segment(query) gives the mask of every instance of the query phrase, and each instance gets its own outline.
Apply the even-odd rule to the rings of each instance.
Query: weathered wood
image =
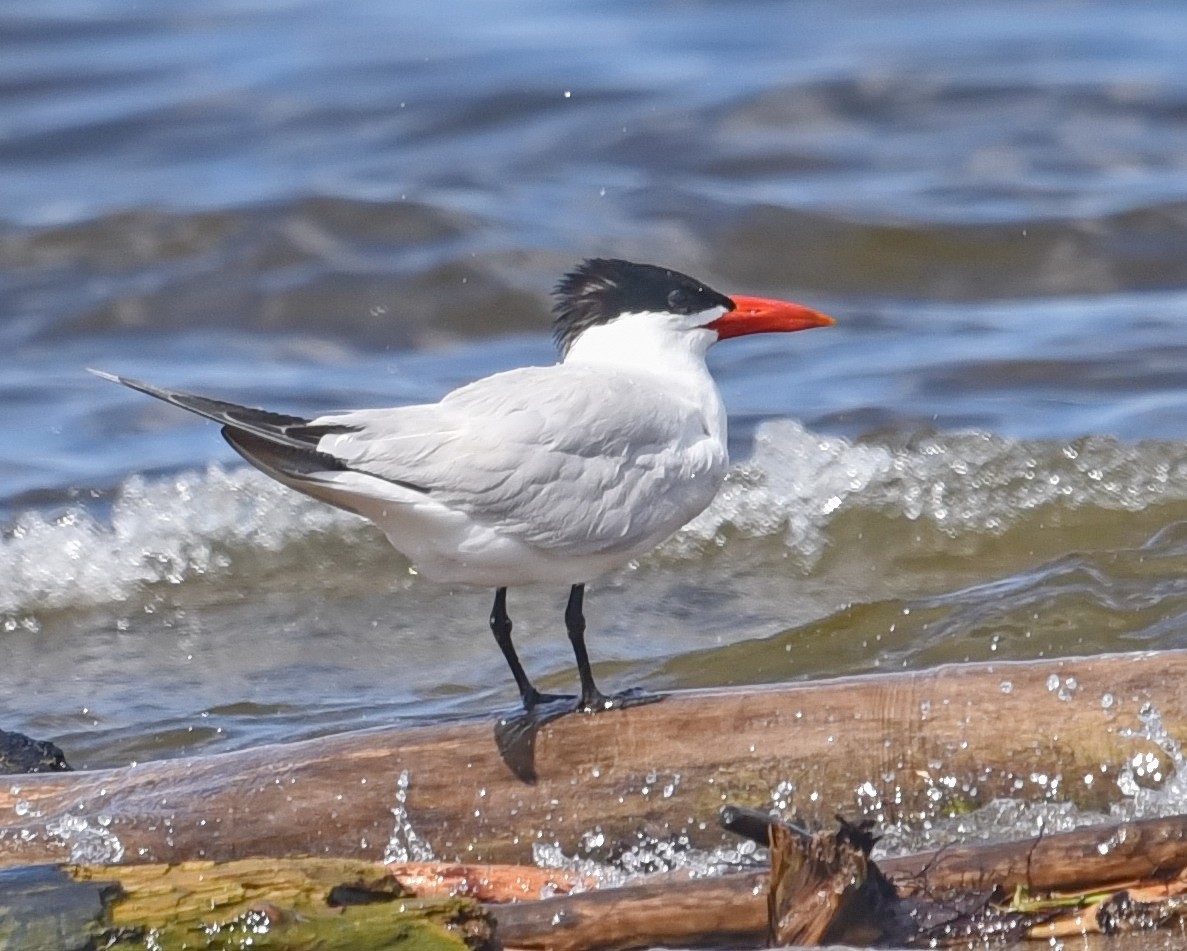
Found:
[[[875,841],[866,823],[857,826],[842,822],[839,829],[821,831],[806,837],[784,823],[776,822],[770,826],[770,884],[768,890],[768,913],[770,941],[773,946],[836,944],[861,947],[902,943],[902,938],[914,929],[904,930],[906,920],[896,890],[869,856]]]
[[[1033,926],[1026,931],[1030,939],[1053,943],[1053,939],[1079,936],[1091,933],[1112,934],[1166,927],[1187,917],[1187,903],[1183,900],[1187,891],[1187,883],[1181,876],[1166,882],[1154,884],[1138,884],[1128,888],[1115,890],[1106,896],[1095,895],[1077,905],[1071,905],[1055,918]]]
[[[895,878],[898,889],[907,894],[929,891],[960,890],[974,892],[998,887],[1013,888],[1022,886],[1035,891],[1077,893],[1096,887],[1121,887],[1136,882],[1162,878],[1187,868],[1187,814],[1122,823],[1104,823],[1065,833],[1031,837],[1018,841],[947,846],[943,849],[880,860],[880,867]],[[721,809],[720,822],[729,831],[763,844],[771,838],[772,826],[783,823],[760,811],[730,805]],[[788,827],[805,840],[811,833],[797,827]]]
[[[498,934],[506,946],[544,951],[620,951],[651,946],[709,946],[758,947],[768,935],[768,872],[757,871],[686,882],[658,881],[497,908]],[[995,886],[1008,892],[1021,885],[1033,893],[1119,888],[1134,880],[1173,876],[1187,867],[1187,815],[1085,828],[1059,834],[1000,844],[976,845],[879,860],[877,865],[903,896],[988,893]],[[1051,933],[1035,927],[1036,936]]]
[[[505,947],[538,951],[621,951],[651,947],[721,947],[744,948],[763,946],[767,933],[767,875],[765,871],[711,879],[651,882],[560,897],[548,901],[493,907],[497,922],[496,935]]]
[[[424,951],[487,947],[494,936],[505,947],[546,948],[631,948],[662,944],[749,943],[763,931],[729,906],[734,891],[716,880],[665,880],[626,888],[584,893],[575,915],[555,906],[556,899],[482,906],[457,898],[429,900],[404,899],[368,904],[362,894],[396,884],[382,865],[352,860],[299,859],[109,867],[43,866],[0,873],[0,907],[14,907],[22,899],[37,921],[0,919],[0,947],[6,951],[42,951],[107,946],[122,935],[130,946],[145,946],[137,939],[151,932],[156,948],[204,948],[243,947],[248,936],[252,947],[380,949],[411,948]],[[325,899],[341,892],[343,883],[358,883],[359,904],[335,910]],[[57,912],[68,905],[74,908],[68,931],[59,930]],[[755,887],[765,895],[766,873],[755,877]]]
[[[501,903],[516,901],[532,901],[599,887],[596,879],[565,870],[539,868],[534,866],[445,863],[439,862],[402,862],[386,865],[387,871],[403,886],[420,897],[436,897],[462,895],[479,901]]]
[[[108,939],[113,933],[138,934],[151,927],[159,946],[236,947],[249,929],[264,928],[281,947],[363,948],[395,946],[396,936],[444,948],[463,940],[481,947],[494,936],[505,947],[559,951],[616,951],[653,946],[759,946],[768,936],[768,872],[756,871],[703,880],[667,875],[623,887],[478,908],[451,898],[429,900],[400,897],[404,886],[427,883],[432,892],[445,882],[468,892],[498,883],[485,897],[520,897],[524,887],[538,895],[556,876],[531,870],[415,864],[389,867],[349,859],[293,859],[258,859],[224,864],[186,863],[175,866],[67,866],[0,872],[0,907],[38,910],[37,929],[0,930],[0,949],[84,947],[79,934]],[[974,904],[996,886],[1000,895],[1024,885],[1028,905],[1049,895],[1088,890],[1115,893],[1104,905],[1113,927],[1135,927],[1152,918],[1178,915],[1187,861],[1187,815],[1076,831],[1013,843],[975,846],[883,860],[877,864],[902,893],[923,901],[941,898],[939,921],[951,918],[947,901],[955,891],[972,896]],[[1097,910],[1084,908],[1030,931],[1038,937],[1072,933],[1077,927],[1106,928]],[[1032,908],[1021,907],[1020,935],[1035,917]],[[1147,902],[1125,918],[1122,905]],[[462,926],[447,934],[440,928],[445,921]],[[97,886],[93,896],[79,889],[88,882]],[[901,929],[905,918],[899,913],[890,926]],[[268,947],[252,932],[253,946]]]
[[[219,755],[68,774],[7,777],[0,787],[0,866],[71,859],[174,862],[201,858],[227,860],[256,855],[324,854],[378,859],[409,827],[440,859],[524,863],[534,842],[553,843],[574,852],[585,834],[599,828],[609,848],[642,830],[710,846],[723,840],[710,818],[726,800],[761,807],[776,795],[809,822],[825,823],[837,812],[894,821],[974,806],[997,796],[1065,798],[1096,807],[1117,796],[1114,780],[1121,766],[1139,752],[1166,760],[1156,746],[1132,735],[1144,705],[1155,706],[1171,735],[1187,735],[1187,651],[1034,662],[950,666],[922,672],[732,690],[680,692],[659,703],[593,716],[571,716],[543,724],[516,724],[521,742],[499,750],[491,721],[371,731]]]
[[[0,905],[5,911],[0,926],[0,948],[4,951],[48,951],[120,946],[165,949],[305,949],[355,951],[366,948],[417,951],[483,951],[494,947],[492,918],[469,898],[439,898],[426,900],[410,897],[382,865],[337,859],[267,860],[218,864],[206,862],[114,867],[46,866],[0,875]]]
[[[1123,823],[1092,826],[1063,833],[1011,842],[958,846],[913,856],[880,860],[880,866],[906,894],[928,889],[979,891],[995,886],[1010,889],[1023,885],[1033,891],[1075,892],[1174,875],[1187,866],[1187,817],[1182,815]]]

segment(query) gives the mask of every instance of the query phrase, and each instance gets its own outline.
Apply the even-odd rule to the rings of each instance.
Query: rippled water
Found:
[[[781,680],[973,660],[1187,646],[1187,6],[1176,4],[987,3],[963,9],[937,3],[540,3],[431,5],[284,0],[202,3],[61,3],[49,11],[0,11],[0,684],[0,726],[58,740],[79,767],[226,749],[379,723],[486,714],[515,706],[514,691],[485,625],[490,593],[426,583],[365,523],[297,496],[242,467],[211,425],[85,374],[87,365],[291,412],[431,400],[457,384],[510,366],[551,361],[546,293],[560,273],[586,255],[607,254],[671,264],[730,292],[783,295],[834,313],[839,326],[812,334],[730,341],[711,355],[731,416],[732,475],[713,507],[656,552],[592,585],[586,606],[599,681],[656,688]],[[526,588],[510,597],[522,656],[545,689],[570,689],[573,663],[559,622],[565,591]]]

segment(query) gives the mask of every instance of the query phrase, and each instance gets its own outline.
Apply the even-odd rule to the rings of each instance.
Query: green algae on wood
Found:
[[[322,859],[253,859],[229,863],[189,862],[174,865],[41,867],[7,872],[9,888],[0,890],[4,924],[0,925],[0,951],[34,951],[91,947],[140,948],[163,951],[175,948],[221,950],[270,948],[357,951],[392,948],[401,951],[479,951],[493,947],[493,922],[476,902],[460,898],[418,899],[409,897],[382,865],[350,860]]]

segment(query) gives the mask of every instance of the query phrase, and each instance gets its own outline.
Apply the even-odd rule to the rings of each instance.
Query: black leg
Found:
[[[577,709],[582,712],[591,713],[612,709],[618,709],[656,702],[662,699],[662,695],[645,693],[634,688],[609,696],[604,695],[597,687],[594,681],[585,644],[585,622],[583,610],[584,584],[577,584],[572,586],[565,614],[566,628],[572,645],[578,668],[581,684],[581,695]]]
[[[590,712],[606,708],[610,705],[609,698],[602,694],[594,682],[584,638],[586,626],[583,611],[584,584],[576,584],[572,586],[565,614],[567,632],[573,648],[581,683],[580,709]]]
[[[507,587],[499,587],[496,591],[489,622],[491,631],[513,675],[525,709],[530,710],[538,704],[567,698],[539,693],[530,681],[524,670],[515,650],[511,638],[513,625],[506,609]]]

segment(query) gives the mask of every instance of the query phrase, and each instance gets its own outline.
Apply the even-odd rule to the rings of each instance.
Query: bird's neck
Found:
[[[611,322],[588,328],[573,342],[563,360],[566,365],[587,365],[633,373],[662,381],[665,391],[675,398],[682,398],[701,409],[708,429],[724,444],[726,435],[726,417],[719,391],[707,368],[705,359],[708,348],[717,340],[716,334],[708,330],[674,330],[652,315],[625,315]]]

